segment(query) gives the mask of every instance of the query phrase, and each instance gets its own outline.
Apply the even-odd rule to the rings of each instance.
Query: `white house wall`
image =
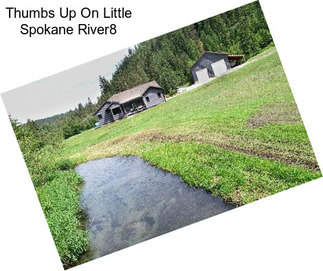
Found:
[[[209,77],[207,68],[206,68],[196,71],[197,80],[199,84],[206,82],[208,82],[210,78]]]
[[[215,76],[219,76],[227,72],[228,69],[224,59],[221,59],[213,63],[211,63],[211,66],[214,72]]]

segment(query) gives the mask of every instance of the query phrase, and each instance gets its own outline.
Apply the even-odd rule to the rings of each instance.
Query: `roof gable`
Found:
[[[130,89],[115,94],[108,99],[108,102],[116,102],[121,104],[139,97],[143,96],[144,93],[151,87],[161,88],[157,82],[155,81],[150,81],[152,82],[145,83]]]

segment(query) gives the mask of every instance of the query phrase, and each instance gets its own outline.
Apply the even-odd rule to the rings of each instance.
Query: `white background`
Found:
[[[323,189],[322,178],[201,222],[74,268],[74,270],[264,270],[322,270],[323,223],[322,216],[323,199],[322,194]],[[1,77],[0,90],[3,92],[108,54],[126,47],[233,8],[248,2],[240,0],[180,1],[169,0],[157,1],[141,1],[137,0],[119,1],[57,1],[28,1],[2,0],[0,14],[0,52]],[[1,210],[0,235],[0,270],[62,270],[62,266],[29,176],[1,100],[0,105],[0,186],[0,206]],[[261,4],[304,122],[321,168],[323,164],[322,93],[322,66],[323,62],[322,45],[322,8],[319,1],[284,1],[262,0]],[[93,8],[112,5],[129,7],[133,12],[133,19],[118,22],[119,32],[116,37],[47,37],[30,39],[19,34],[18,27],[21,21],[8,20],[4,7],[11,6],[30,8],[67,6],[75,7],[88,6]],[[88,23],[101,24],[98,20]]]

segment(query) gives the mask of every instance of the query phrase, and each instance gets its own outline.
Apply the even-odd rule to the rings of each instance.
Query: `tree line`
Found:
[[[138,44],[133,49],[129,49],[128,55],[119,62],[111,80],[108,80],[103,77],[99,77],[101,92],[98,103],[101,104],[114,94],[152,80],[156,80],[165,91],[166,93],[180,86],[192,81],[190,70],[192,66],[204,51],[208,51],[223,52],[237,54],[243,54],[246,60],[255,55],[262,49],[273,41],[260,6],[259,2],[254,2],[249,4],[185,27],[169,33]]]

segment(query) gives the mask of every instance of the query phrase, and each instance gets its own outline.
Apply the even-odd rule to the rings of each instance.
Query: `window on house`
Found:
[[[118,107],[113,109],[112,110],[113,115],[116,115],[121,113],[121,109],[122,108]]]
[[[98,115],[97,115],[99,120],[103,119],[102,118],[102,115],[100,114]]]
[[[157,94],[159,99],[160,97],[161,99],[161,93],[159,92]]]
[[[147,95],[146,100],[148,102],[150,102],[150,99]]]

